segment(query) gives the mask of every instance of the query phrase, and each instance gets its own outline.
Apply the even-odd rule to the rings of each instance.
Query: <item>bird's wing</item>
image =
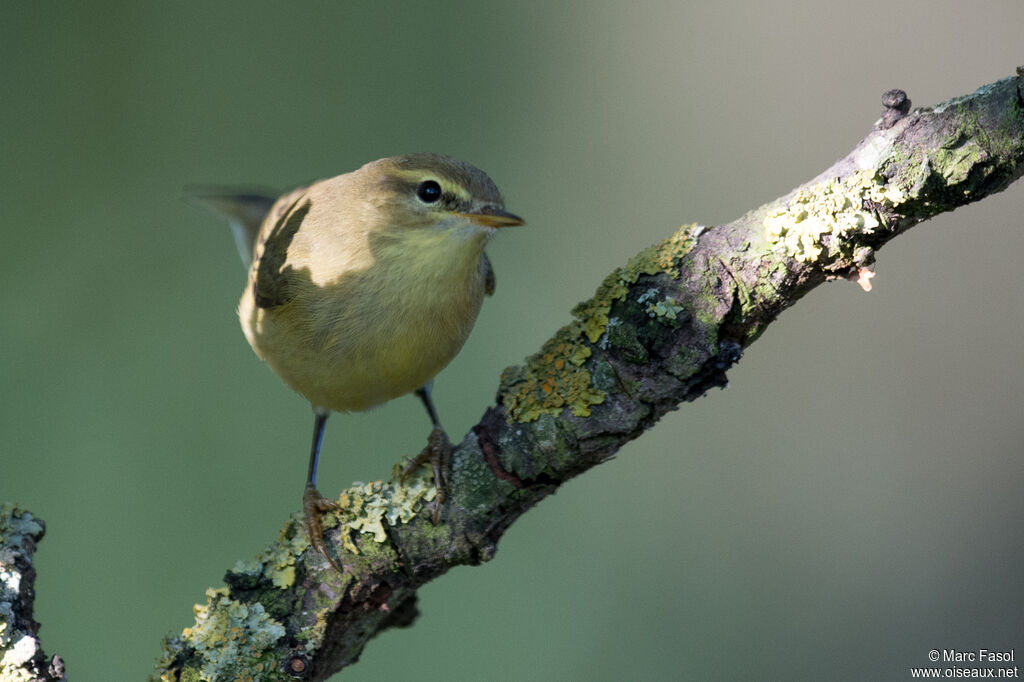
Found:
[[[258,261],[255,274],[254,293],[256,303],[259,308],[270,308],[285,304],[295,296],[292,280],[295,274],[291,266],[286,264],[289,247],[295,235],[312,206],[311,201],[301,189],[285,198],[289,202],[281,201],[275,212],[276,220],[271,228],[264,231],[256,248],[256,257]],[[296,193],[298,197],[292,200]]]

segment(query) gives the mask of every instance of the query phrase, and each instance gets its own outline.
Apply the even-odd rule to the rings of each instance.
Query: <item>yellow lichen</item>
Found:
[[[692,249],[704,228],[695,224],[683,226],[668,238],[645,249],[631,258],[625,266],[616,269],[604,280],[592,298],[577,305],[572,313],[582,324],[587,337],[592,343],[596,343],[607,328],[609,321],[608,315],[614,302],[623,298],[631,284],[635,283],[640,275],[652,275],[662,271],[674,277],[679,275],[675,265],[678,260]]]
[[[615,269],[601,284],[592,298],[577,305],[573,310],[574,321],[561,329],[545,343],[539,352],[527,358],[525,366],[508,368],[503,372],[501,393],[510,421],[530,422],[545,414],[557,414],[567,406],[575,416],[590,416],[590,406],[604,402],[604,392],[592,386],[591,373],[583,366],[592,352],[588,343],[597,343],[607,331],[612,303],[625,297],[629,287],[643,274],[652,275],[662,271],[677,277],[676,263],[679,259],[693,248],[704,227],[694,225],[682,226],[669,238],[647,248],[630,259],[625,266]],[[667,316],[673,311],[658,309],[660,314]]]
[[[384,543],[387,539],[384,523],[393,526],[408,522],[414,518],[424,503],[434,500],[437,494],[431,472],[423,467],[411,472],[404,483],[376,481],[355,484],[343,493],[338,501],[339,507],[337,514],[342,525],[363,534],[371,534],[373,542]],[[360,552],[348,532],[342,532],[341,537],[346,550],[356,555]],[[404,469],[404,462],[395,466],[395,477],[399,477]]]
[[[763,221],[767,239],[788,255],[805,262],[816,261],[824,251],[823,238],[827,235],[840,238],[855,234],[869,234],[879,227],[875,212],[865,204],[869,203],[892,207],[906,200],[901,191],[894,185],[887,185],[885,179],[872,170],[858,171],[847,178],[829,180],[798,190],[786,206],[769,211]]]
[[[525,368],[509,368],[502,376],[504,400],[510,415],[519,421],[528,422],[539,418],[541,414],[557,414],[567,405],[575,416],[589,416],[591,405],[603,402],[603,393],[591,387],[591,374],[582,366],[591,353],[590,348],[579,339],[580,328],[576,323],[563,328],[545,343],[540,352],[528,358],[525,372],[516,372]]]
[[[262,575],[278,588],[285,589],[293,585],[295,578],[295,566],[298,559],[309,546],[303,527],[301,517],[297,514],[279,531],[279,541],[267,547],[252,560],[238,560],[233,568],[234,573],[256,576]]]

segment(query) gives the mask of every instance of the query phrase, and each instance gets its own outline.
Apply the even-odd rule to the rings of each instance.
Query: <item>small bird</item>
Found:
[[[314,429],[303,501],[305,528],[311,545],[342,573],[324,545],[319,513],[334,506],[316,488],[319,455],[327,417],[333,412],[363,411],[413,391],[423,403],[433,426],[427,445],[404,474],[430,460],[439,492],[434,511],[435,523],[445,496],[445,467],[452,448],[431,400],[431,381],[458,353],[475,322],[483,297],[494,292],[495,278],[484,248],[496,229],[524,224],[522,219],[506,211],[499,189],[483,171],[458,159],[438,154],[410,154],[373,161],[352,172],[297,189],[276,199],[259,193],[192,192],[194,198],[229,219],[239,251],[250,272],[238,309],[242,330],[255,352],[291,387],[310,401],[314,414]]]

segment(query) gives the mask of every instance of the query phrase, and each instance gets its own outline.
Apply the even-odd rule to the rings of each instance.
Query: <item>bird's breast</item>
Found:
[[[316,254],[300,241],[301,229],[283,270],[288,277],[289,300],[284,304],[262,309],[255,301],[253,276],[239,306],[241,324],[252,347],[289,385],[317,406],[339,411],[364,410],[423,386],[451,361],[464,343],[476,319],[484,293],[484,271],[481,262],[484,238],[429,231],[398,239],[370,235],[338,261],[345,264],[334,277],[326,276],[323,256],[304,263],[300,253]]]

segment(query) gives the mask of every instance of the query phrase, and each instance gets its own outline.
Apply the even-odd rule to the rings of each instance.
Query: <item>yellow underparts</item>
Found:
[[[300,270],[291,275],[296,284],[294,298],[285,304],[265,309],[256,307],[248,288],[239,307],[242,325],[253,348],[294,389],[317,406],[337,411],[361,411],[415,390],[429,382],[459,352],[476,319],[484,294],[484,272],[481,265],[482,249],[488,233],[486,228],[425,230],[403,233],[365,245],[373,257],[361,270],[350,270],[329,282],[318,284]]]

